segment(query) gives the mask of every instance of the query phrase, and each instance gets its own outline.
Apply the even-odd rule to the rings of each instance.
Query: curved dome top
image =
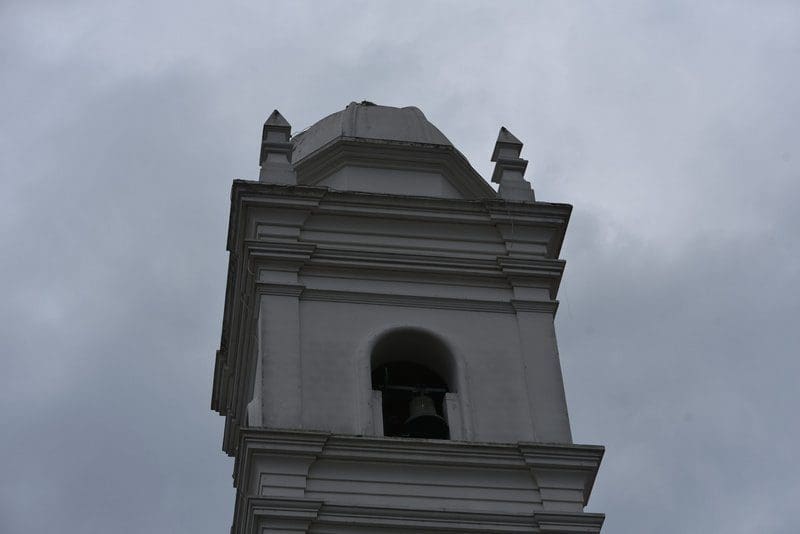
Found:
[[[427,120],[422,111],[415,107],[406,107],[400,108],[376,105],[366,101],[359,103],[351,102],[344,110],[331,114],[292,138],[293,149],[292,162],[297,163],[337,139],[342,138],[355,138],[437,145],[453,146],[443,133]]]

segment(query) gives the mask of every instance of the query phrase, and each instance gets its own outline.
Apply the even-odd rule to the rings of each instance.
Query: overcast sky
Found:
[[[799,397],[800,294],[800,2],[404,2],[59,2],[2,0],[0,9],[0,533],[225,533],[233,512],[232,461],[220,451],[223,419],[209,411],[214,353],[218,347],[227,267],[225,244],[231,179],[257,179],[261,123],[277,107],[297,131],[354,100],[421,108],[486,177],[496,131],[504,124],[522,141],[538,199],[575,205],[563,255],[568,260],[557,325],[574,440],[608,448],[587,510],[607,513],[605,533],[800,533]]]

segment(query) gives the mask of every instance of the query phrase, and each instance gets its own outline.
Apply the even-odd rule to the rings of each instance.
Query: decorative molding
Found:
[[[600,533],[605,518],[605,514],[589,513],[567,513],[538,511],[534,513],[534,517],[539,527],[540,534],[596,534]]]
[[[501,199],[491,199],[482,202],[492,221],[518,225],[553,226],[566,226],[572,210],[572,205],[563,203],[554,203],[538,201],[530,203],[509,203]]]
[[[322,301],[409,307],[477,311],[497,313],[514,313],[515,309],[508,302],[438,297],[429,297],[413,295],[405,295],[381,293],[356,292],[335,290],[306,289],[302,292],[301,299],[309,301]]]
[[[315,266],[336,266],[354,268],[389,269],[418,272],[447,273],[486,276],[499,275],[496,261],[488,259],[457,257],[453,256],[412,254],[405,252],[374,250],[369,249],[355,250],[351,248],[320,248],[316,250],[311,258],[311,264]]]
[[[294,242],[284,241],[261,241],[249,240],[244,242],[244,245],[248,254],[259,266],[268,266],[274,270],[282,270],[297,271],[312,256],[317,246],[313,244],[295,241]]]
[[[603,446],[570,444],[547,444],[531,442],[521,442],[516,444],[524,458],[526,465],[536,468],[594,470],[598,469],[605,450]]]
[[[511,305],[516,312],[528,312],[547,313],[552,315],[556,314],[559,304],[559,302],[555,300],[549,301],[527,300],[513,299],[511,301]]]
[[[321,455],[326,442],[329,438],[329,434],[316,432],[308,432],[286,431],[245,428],[240,430],[240,442],[237,457],[237,462],[234,468],[234,485],[238,487],[247,487],[249,479],[252,475],[252,465],[256,456],[261,455],[280,455],[286,457],[299,457],[308,459],[308,465]]]
[[[251,527],[327,534],[396,529],[407,531],[442,532],[571,534],[597,534],[603,523],[602,514],[583,514],[579,502],[584,480],[596,472],[603,448],[584,445],[527,443],[493,444],[455,441],[338,435],[325,432],[248,428],[242,430],[234,483],[246,502],[247,516],[238,515],[232,533],[252,532]],[[441,481],[418,482],[446,506],[431,502],[430,507],[402,506],[403,499],[414,498],[413,484],[405,492],[382,494],[380,488],[404,469],[439,469],[448,474]],[[464,495],[458,480],[475,480],[476,473],[485,473],[486,478],[479,494]],[[516,474],[522,471],[530,471],[530,486],[520,485]],[[366,497],[381,495],[383,500],[365,504],[353,496],[362,494]],[[537,486],[537,471],[546,474],[545,481],[556,481],[555,485]],[[505,506],[498,510],[491,504],[501,498]],[[375,478],[377,473],[384,473],[389,479]],[[343,484],[339,493],[333,490]]]
[[[518,258],[505,256],[497,258],[498,264],[508,279],[511,285],[517,287],[544,287],[548,289],[550,298],[555,300],[566,263],[565,260],[553,259]]]
[[[566,229],[572,208],[570,204],[545,202],[519,203],[509,203],[501,199],[454,199],[348,191],[335,191],[328,188],[302,185],[292,186],[262,183],[254,181],[234,180],[231,196],[232,200],[232,216],[249,207],[273,207],[310,208],[319,213],[359,215],[372,217],[379,216],[403,219],[446,221],[462,224],[497,223],[554,227]]]
[[[322,506],[323,502],[301,499],[288,499],[268,497],[259,497],[249,496],[246,502],[246,515],[247,523],[242,533],[252,534],[283,533],[294,531],[303,533],[308,532],[309,525],[318,517],[319,511]]]
[[[282,284],[274,283],[256,282],[256,290],[258,294],[263,295],[299,296],[303,293],[305,286],[297,284]]]
[[[519,258],[504,256],[497,257],[497,263],[504,273],[517,279],[522,280],[529,277],[538,278],[555,279],[560,280],[566,264],[565,260],[551,259]]]
[[[507,278],[500,270],[492,273],[479,275],[469,273],[418,271],[410,271],[388,267],[374,268],[361,268],[351,265],[319,265],[309,262],[302,268],[301,277],[367,281],[437,284],[438,283],[452,285],[500,290],[512,290]]]
[[[493,534],[531,533],[537,526],[533,515],[508,514],[467,511],[425,510],[399,508],[333,505],[323,504],[315,521],[309,531],[315,534],[333,534],[375,532],[379,529],[394,532],[401,530],[405,532],[447,532]]]
[[[558,258],[562,247],[567,227],[571,214],[572,206],[568,204],[537,202],[532,204],[524,203],[509,203],[501,201],[485,201],[484,205],[489,213],[490,218],[496,225],[501,232],[508,248],[512,250],[519,239],[539,244],[539,240],[524,237],[533,229],[551,229],[551,236],[543,243],[548,251],[547,257],[552,258]],[[531,209],[534,205],[536,209]]]
[[[598,469],[605,449],[601,446],[568,444],[547,444],[528,442],[512,444],[500,444],[463,441],[416,439],[411,438],[354,436],[316,431],[248,428],[241,431],[241,452],[256,451],[287,454],[312,454],[328,459],[397,462],[422,465],[475,466],[498,468],[522,467],[590,471]]]
[[[558,445],[552,445],[533,443],[519,443],[518,447],[542,491],[542,498],[546,505],[548,500],[552,500],[555,506],[561,506],[565,502],[575,502],[569,493],[580,489],[579,507],[581,508],[587,504],[605,450],[603,446],[587,445],[573,445],[568,448]]]

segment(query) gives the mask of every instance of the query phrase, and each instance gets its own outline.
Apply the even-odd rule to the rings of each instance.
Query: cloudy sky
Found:
[[[575,204],[563,256],[568,260],[557,324],[574,440],[608,447],[588,510],[607,513],[605,533],[799,533],[800,353],[800,210],[800,5],[796,2],[407,2],[60,2],[0,1],[0,505],[0,533],[227,533],[233,510],[232,461],[220,451],[223,420],[209,410],[214,352],[218,348],[227,264],[225,241],[231,179],[256,179],[261,123],[277,107],[298,131],[353,100],[420,107],[486,177],[497,128],[503,124],[523,141],[538,199]]]

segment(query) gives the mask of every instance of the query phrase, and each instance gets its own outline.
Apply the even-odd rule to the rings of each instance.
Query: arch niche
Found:
[[[376,338],[369,352],[370,383],[372,392],[370,405],[372,434],[380,436],[443,439],[464,439],[459,392],[459,375],[457,362],[447,344],[439,337],[425,330],[417,328],[398,328],[385,332]]]

